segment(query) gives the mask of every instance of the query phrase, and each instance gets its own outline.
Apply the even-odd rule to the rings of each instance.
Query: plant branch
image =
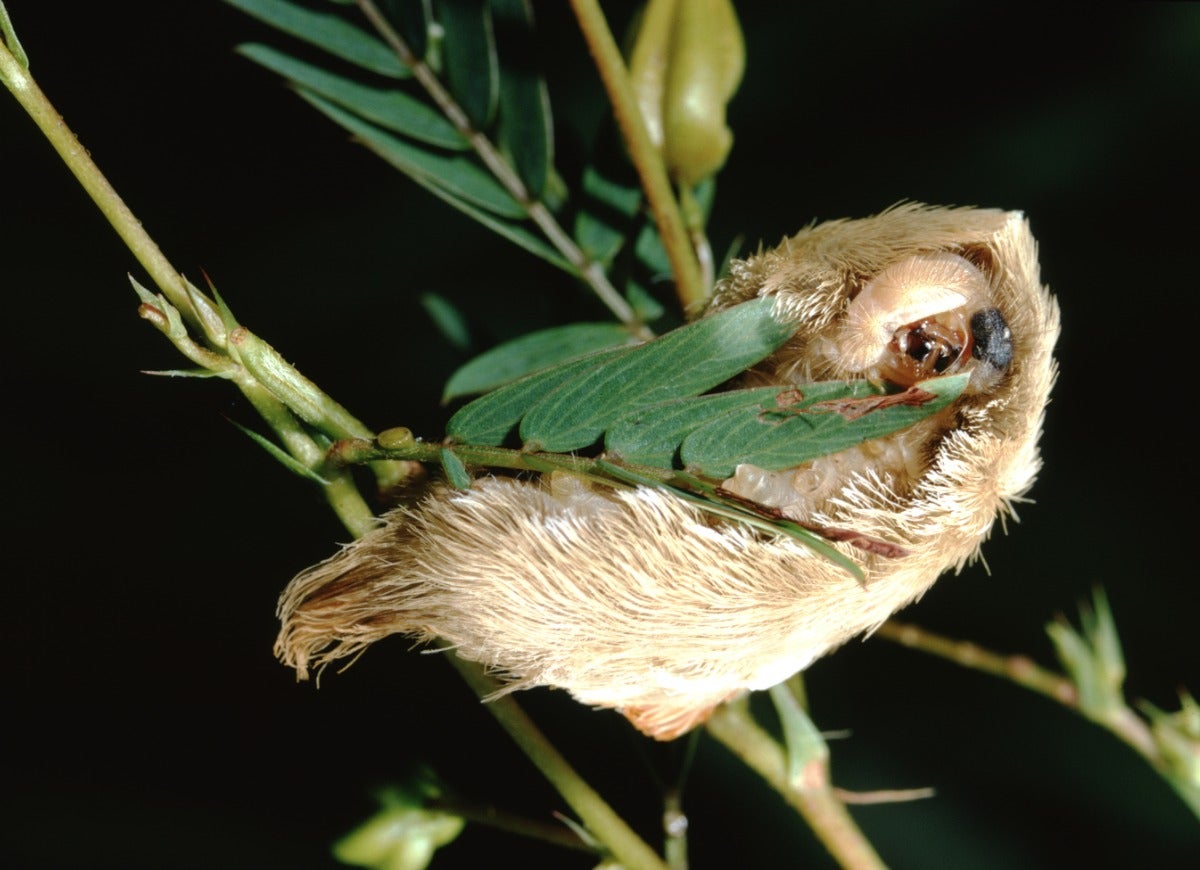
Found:
[[[480,698],[488,698],[486,708],[577,814],[590,833],[597,837],[628,870],[647,868],[654,870],[668,870],[666,866],[652,848],[643,841],[579,775],[542,733],[510,695],[494,695],[502,687],[485,673],[480,665],[461,659],[450,651],[450,661]]]
[[[475,804],[456,797],[437,797],[425,800],[422,808],[458,816],[468,821],[571,850],[595,853],[596,849],[568,827],[525,817],[498,809],[492,806]]]
[[[94,162],[26,69],[7,48],[4,41],[0,41],[0,79],[21,106],[26,111],[125,244],[167,298],[195,328],[202,328],[203,323],[191,304],[185,280],[174,268]]]
[[[653,335],[642,325],[633,309],[611,284],[602,266],[588,257],[561,226],[544,203],[531,195],[517,173],[485,134],[474,127],[465,112],[429,66],[414,54],[406,42],[384,17],[372,0],[356,0],[358,7],[403,64],[407,66],[440,110],[466,140],[488,169],[513,198],[517,200],[546,237],[571,265],[610,311],[638,337],[648,338]]]
[[[1078,710],[1078,693],[1074,685],[1067,678],[1039,666],[1028,657],[1017,655],[1004,655],[987,650],[973,643],[942,636],[910,624],[889,620],[877,629],[874,636],[951,661],[964,667],[1003,678],[1050,698],[1063,705]]]
[[[707,732],[724,745],[749,767],[755,771],[793,807],[799,812],[831,854],[843,867],[852,870],[881,870],[885,865],[830,785],[827,762],[817,759],[805,765],[799,778],[788,777],[789,761],[780,745],[752,719],[746,701],[742,699],[719,706],[707,723]]]
[[[134,256],[150,275],[163,295],[156,298],[134,281],[142,302],[138,313],[166,335],[186,357],[215,373],[231,379],[284,444],[290,454],[309,469],[320,470],[325,461],[325,451],[298,422],[288,407],[238,362],[225,355],[196,344],[188,335],[182,321],[206,336],[213,347],[222,347],[225,343],[217,307],[194,287],[174,268],[101,171],[25,68],[7,48],[6,41],[16,38],[5,15],[4,40],[0,40],[0,80],[24,108]],[[349,530],[360,535],[375,524],[372,514],[353,483],[350,473],[343,469],[337,471],[323,491],[332,508]]]
[[[670,870],[687,870],[688,866],[687,834],[688,820],[682,805],[682,794],[680,788],[672,787],[665,791],[663,801],[664,805],[663,820],[666,862]]]
[[[1177,730],[1169,725],[1170,715],[1162,715],[1155,729],[1126,704],[1120,693],[1120,677],[1110,679],[1105,703],[1087,703],[1080,686],[1067,677],[1039,666],[1026,656],[1002,654],[987,650],[973,643],[949,638],[910,624],[890,620],[877,629],[876,636],[949,661],[967,668],[1005,679],[1044,696],[1074,711],[1113,734],[1136,751],[1162,776],[1196,815],[1200,817],[1200,786],[1195,773],[1186,772],[1200,754],[1200,741],[1182,751],[1193,760],[1175,764],[1165,749],[1172,739],[1188,742],[1187,729],[1182,726]],[[1108,675],[1101,671],[1094,678],[1101,681]]]
[[[661,152],[653,143],[647,130],[630,83],[626,66],[605,17],[596,0],[570,0],[575,14],[614,109],[615,115],[649,203],[676,279],[676,292],[685,313],[694,317],[708,298],[708,288],[704,283],[670,180]]]
[[[711,245],[705,231],[703,211],[691,187],[683,182],[678,185],[681,214],[697,260],[701,284],[705,289],[707,299],[715,280],[715,267]]]
[[[247,375],[236,381],[243,394],[280,440],[291,455],[312,470],[322,472],[328,481],[321,489],[326,501],[347,530],[357,538],[376,527],[377,520],[362,496],[347,469],[336,469],[325,473],[325,453],[287,407],[266,388]]]

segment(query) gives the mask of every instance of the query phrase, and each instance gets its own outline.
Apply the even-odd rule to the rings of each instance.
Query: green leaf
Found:
[[[727,247],[723,256],[720,261],[716,265],[716,274],[718,278],[729,275],[729,268],[731,261],[737,258],[745,242],[745,236],[740,234],[732,239]]]
[[[4,44],[20,66],[27,70],[29,66],[29,59],[22,46],[12,25],[11,20],[3,2],[0,2],[0,43]]]
[[[606,263],[616,256],[630,234],[644,194],[635,176],[627,166],[607,170],[604,166],[590,165],[583,171],[582,184],[583,203],[575,221],[574,233],[579,246],[593,259]]]
[[[543,240],[540,236],[526,228],[523,224],[497,217],[473,206],[469,203],[459,199],[436,185],[427,184],[419,179],[413,179],[447,203],[500,235],[550,264],[575,277],[579,277],[579,270],[559,254],[557,250]]]
[[[672,485],[668,485],[631,469],[601,459],[596,462],[598,468],[617,480],[643,486],[663,488],[708,514],[733,522],[749,526],[767,534],[790,536],[848,572],[860,583],[865,583],[865,575],[856,563],[815,533],[789,520],[772,519],[768,520],[751,513],[738,505],[724,501],[710,493],[700,494]]]
[[[402,91],[394,89],[386,90],[367,86],[353,80],[333,74],[262,44],[248,44],[237,47],[240,53],[311,92],[331,100],[365,119],[428,144],[454,150],[467,150],[469,143],[438,110]]]
[[[443,296],[430,292],[421,295],[419,301],[444,338],[454,347],[459,350],[467,350],[471,343],[469,329],[461,312]]]
[[[230,5],[282,31],[316,46],[342,59],[378,74],[395,78],[407,78],[412,75],[410,69],[400,62],[386,44],[335,14],[312,11],[283,0],[224,0]]]
[[[694,197],[706,221],[710,217],[716,194],[716,175],[711,175],[699,182],[692,191]]]
[[[641,407],[674,398],[695,395],[715,387],[767,356],[795,331],[794,326],[775,320],[772,299],[756,299],[730,308],[673,331],[595,369],[575,375],[536,404],[521,420],[520,434],[527,447],[550,452],[568,452],[592,445],[612,422]]]
[[[1112,613],[1103,590],[1098,588],[1093,592],[1093,604],[1081,603],[1081,628],[1076,632],[1064,618],[1045,627],[1055,647],[1057,656],[1079,693],[1079,707],[1084,714],[1100,722],[1113,722],[1126,714],[1123,686],[1125,675],[1125,662]]]
[[[634,253],[638,260],[648,272],[652,280],[656,280],[671,277],[673,273],[671,263],[658,233],[657,227],[652,220],[646,220],[634,243]]]
[[[645,323],[654,323],[666,313],[664,306],[639,282],[633,278],[628,278],[625,283],[625,297],[633,309],[639,321]]]
[[[458,442],[481,446],[499,446],[533,404],[559,385],[580,374],[584,374],[632,352],[638,348],[614,348],[601,351],[525,377],[481,397],[461,408],[447,423],[447,434]]]
[[[262,448],[287,469],[298,476],[323,486],[328,486],[330,482],[293,457],[278,445],[256,432],[234,421],[230,420],[232,424]]]
[[[434,859],[436,851],[454,840],[465,826],[465,819],[437,810],[392,805],[384,808],[332,845],[333,856],[341,863],[373,870],[425,870]]]
[[[471,477],[461,459],[448,448],[443,448],[440,452],[440,460],[447,478],[453,487],[460,490],[468,490],[471,485]]]
[[[734,412],[754,418],[777,407],[776,399],[790,388],[774,386],[770,387],[736,390],[697,397],[674,400],[644,407],[617,421],[605,433],[605,449],[627,462],[669,468],[675,466],[680,445],[691,433]],[[867,381],[806,384],[802,388],[807,402],[849,397],[860,397],[879,393]],[[735,463],[741,461],[740,452],[732,458]]]
[[[449,195],[504,217],[521,218],[526,217],[526,211],[493,177],[466,155],[448,156],[434,153],[398,138],[350,113],[307,89],[301,88],[297,91],[305,100],[355,135],[374,152],[422,185],[439,187]]]
[[[430,39],[430,21],[432,16],[430,0],[379,0],[378,5],[383,14],[396,28],[416,58],[425,60],[429,51]],[[348,0],[352,5],[356,0]]]
[[[450,90],[476,129],[484,129],[489,126],[495,114],[498,97],[498,65],[490,11],[485,0],[434,0],[434,14],[444,31],[443,52],[447,82]]]
[[[499,108],[497,142],[509,157],[533,199],[541,199],[553,161],[553,129],[550,104],[546,83],[536,61],[537,53],[533,35],[532,10],[526,0],[491,0],[490,4],[500,65],[499,76]]]
[[[855,416],[830,408],[814,408],[816,402],[829,401],[829,384],[799,385],[804,399],[792,404],[757,403],[711,420],[684,439],[680,451],[684,466],[713,477],[728,477],[739,463],[749,463],[768,470],[780,470],[890,434],[917,422],[949,405],[965,389],[969,373],[922,381],[913,388],[932,394],[933,398],[918,405],[888,404]],[[788,398],[785,390],[775,389],[782,399]]]
[[[626,343],[630,337],[628,330],[617,323],[578,323],[533,332],[502,344],[476,357],[457,370],[446,383],[443,395],[443,403],[464,395],[487,392],[529,374],[592,352]]]
[[[528,229],[525,224],[495,216],[454,195],[437,184],[423,177],[417,176],[410,176],[415,182],[446,203],[469,217],[550,264],[575,277],[579,277],[579,271],[540,236]],[[376,151],[369,143],[365,143],[371,150]]]

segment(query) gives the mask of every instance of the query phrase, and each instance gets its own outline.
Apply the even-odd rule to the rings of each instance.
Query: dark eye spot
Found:
[[[1005,319],[997,308],[982,309],[971,316],[970,327],[973,339],[972,356],[999,370],[1007,370],[1011,364],[1013,356],[1013,344],[1011,331]]]

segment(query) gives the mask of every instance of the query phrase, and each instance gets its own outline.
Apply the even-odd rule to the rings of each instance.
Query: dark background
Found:
[[[223,382],[151,379],[138,371],[181,365],[170,345],[138,319],[124,274],[137,266],[7,94],[0,101],[0,283],[5,301],[3,685],[6,729],[0,863],[14,867],[332,867],[328,844],[372,810],[371,792],[424,760],[467,797],[544,818],[565,808],[444,663],[381,643],[348,672],[300,686],[271,656],[274,599],[289,577],[347,537],[312,491],[272,462],[223,419],[253,424],[253,414]],[[744,3],[748,74],[730,115],[738,139],[720,186],[712,233],[719,251],[735,234],[772,244],[812,219],[869,215],[901,199],[1025,209],[1041,245],[1043,273],[1062,303],[1061,376],[1047,420],[1044,473],[1017,526],[985,547],[988,564],[942,580],[905,618],[985,645],[1053,661],[1042,625],[1103,584],[1126,643],[1130,693],[1171,709],[1179,686],[1197,690],[1194,387],[1200,7],[1180,5],[1021,7],[942,3],[806,8]],[[43,87],[171,259],[195,280],[204,268],[240,316],[368,423],[439,433],[441,381],[464,357],[445,347],[414,298],[435,290],[470,310],[479,348],[534,326],[605,315],[564,277],[443,207],[362,150],[231,49],[245,39],[285,41],[218,2],[55,4],[14,0],[8,4]],[[817,725],[854,733],[833,745],[835,781],[851,789],[936,786],[935,800],[854,811],[894,867],[1188,866],[1198,853],[1197,821],[1131,750],[1071,713],[1008,684],[878,642],[854,643],[808,672]],[[704,737],[686,793],[694,867],[825,866],[821,848],[778,798]],[[672,762],[609,713],[590,713],[556,692],[520,696],[572,760],[650,838],[660,813],[652,772]],[[434,866],[467,867],[505,860],[529,866],[588,867],[591,861],[472,825]],[[555,86],[593,88],[582,42],[559,4],[539,4]]]

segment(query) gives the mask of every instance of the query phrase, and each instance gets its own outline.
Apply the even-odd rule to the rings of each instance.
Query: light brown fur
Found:
[[[940,574],[974,558],[994,521],[1028,490],[1039,468],[1037,441],[1055,367],[1051,354],[1058,332],[1058,306],[1040,282],[1034,242],[1020,213],[905,205],[865,220],[831,222],[808,228],[775,248],[736,264],[718,288],[712,311],[762,294],[777,297],[780,311],[800,323],[795,338],[746,377],[747,383],[792,383],[866,375],[846,368],[837,354],[847,306],[865,283],[888,267],[918,254],[958,253],[986,273],[991,304],[1002,312],[1013,334],[1013,363],[1000,380],[964,395],[942,414],[888,440],[787,472],[797,489],[776,505],[809,523],[848,529],[901,546],[909,555],[890,558],[839,545],[865,572],[865,585],[788,537],[767,537],[744,526],[721,523],[661,489],[605,490],[559,475],[530,480],[484,476],[465,492],[436,487],[416,507],[390,512],[380,528],[292,580],[281,601],[278,655],[302,674],[396,632],[427,642],[438,636],[505,679],[509,690],[545,685],[567,689],[582,703],[621,710],[644,732],[664,740],[702,722],[714,706],[747,689],[766,689],[856,635],[871,631],[895,611],[922,595]]]

